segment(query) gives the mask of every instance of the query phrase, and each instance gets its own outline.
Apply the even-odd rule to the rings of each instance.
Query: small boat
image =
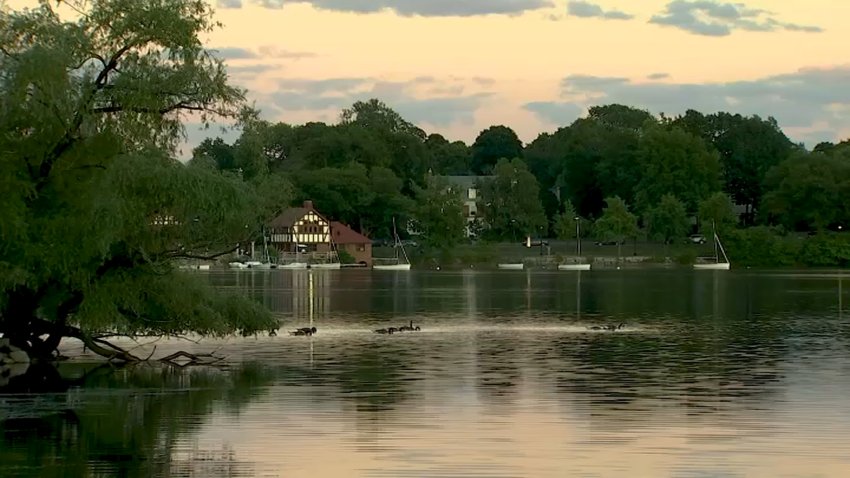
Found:
[[[396,230],[395,218],[393,218],[393,231],[395,239],[394,250],[395,248],[395,258],[391,258],[385,263],[373,264],[373,269],[378,270],[410,270],[411,266],[408,258]],[[376,258],[372,260],[380,260],[380,258]]]
[[[695,270],[730,270],[730,263],[723,247],[717,234],[713,223],[712,225],[714,230],[713,235],[715,254],[713,258],[713,262],[709,262],[697,263],[693,266]],[[721,259],[721,254],[722,256],[722,262]]]
[[[521,263],[501,263],[497,264],[498,269],[511,270],[520,270],[524,269],[524,263],[520,262]]]

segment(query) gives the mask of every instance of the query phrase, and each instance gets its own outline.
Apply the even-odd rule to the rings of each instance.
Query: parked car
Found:
[[[706,239],[704,235],[700,234],[692,234],[694,235],[690,235],[688,239],[690,243],[697,244],[702,244],[706,243]]]

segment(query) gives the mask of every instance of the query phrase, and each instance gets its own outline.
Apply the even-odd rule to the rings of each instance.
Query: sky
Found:
[[[705,0],[210,0],[223,27],[203,40],[227,63],[233,81],[246,89],[266,120],[299,124],[310,121],[336,122],[342,109],[361,99],[378,98],[426,131],[471,143],[482,129],[501,123],[514,129],[524,142],[573,122],[595,104],[620,103],[671,116],[693,109],[708,113],[724,111],[775,118],[789,137],[812,148],[818,141],[839,141],[850,137],[850,64],[846,51],[850,33],[843,25],[850,16],[850,0],[746,0],[742,3]],[[219,130],[199,131],[197,125],[188,124],[189,146],[208,136],[219,136]],[[10,4],[35,4],[35,0],[12,0]]]

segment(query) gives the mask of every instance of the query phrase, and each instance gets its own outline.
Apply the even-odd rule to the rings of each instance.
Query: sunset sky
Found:
[[[552,131],[585,114],[587,106],[616,102],[673,115],[691,108],[708,113],[720,110],[775,117],[790,137],[811,147],[818,141],[850,138],[850,62],[846,51],[850,35],[844,24],[850,16],[850,0],[746,0],[746,4],[702,0],[385,0],[215,0],[216,16],[225,26],[208,38],[207,44],[226,60],[234,81],[247,88],[266,119],[285,122],[336,121],[340,110],[359,99],[379,98],[427,131],[471,142],[481,130],[496,123],[511,126],[526,143],[543,131]],[[190,125],[190,144],[218,131],[200,132]],[[10,5],[35,4],[35,0],[10,1]]]

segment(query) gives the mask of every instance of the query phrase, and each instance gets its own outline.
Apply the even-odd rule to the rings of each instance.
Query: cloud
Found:
[[[315,54],[317,53],[309,52],[293,51],[284,49],[271,45],[267,45],[258,47],[258,52],[260,56],[268,58],[291,59],[296,60],[306,58],[313,58],[319,55]]]
[[[617,20],[628,20],[634,18],[633,15],[617,10],[612,10],[606,11],[598,5],[584,1],[569,1],[567,8],[568,15],[584,18],[597,18]]]
[[[234,47],[220,47],[222,48],[209,49],[210,53],[224,60],[239,59],[252,59],[257,58],[257,54],[250,50],[244,48]]]
[[[281,69],[280,66],[269,64],[255,64],[251,65],[237,65],[239,66],[228,65],[227,68],[228,73],[235,76],[242,75],[250,75],[255,76],[259,74]]]
[[[524,105],[525,109],[535,114],[544,121],[554,124],[561,125],[567,125],[571,123],[580,116],[583,110],[582,106],[578,104],[561,102],[546,102],[541,101],[537,102],[531,102]]]
[[[216,4],[217,7],[225,9],[240,8],[242,7],[242,0],[218,0]]]
[[[816,124],[826,124],[806,136],[807,140],[840,139],[823,135],[823,130],[830,130],[834,136],[850,127],[850,90],[846,86],[850,81],[850,65],[832,68],[809,68],[786,74],[769,76],[754,80],[719,83],[664,83],[654,80],[638,82],[618,77],[600,77],[577,75],[566,77],[561,84],[561,101],[527,103],[524,107],[550,123],[564,125],[577,118],[578,113],[595,104],[619,103],[669,115],[682,114],[689,108],[706,113],[721,111],[766,117],[773,115],[784,129],[809,130]]]
[[[740,30],[756,32],[769,32],[783,30],[814,33],[823,31],[820,27],[781,22],[775,18],[771,12],[759,9],[752,9],[741,3],[725,3],[712,0],[673,0],[667,4],[665,11],[652,17],[649,22],[658,25],[674,27],[697,35],[721,37],[730,35],[734,30]]]
[[[516,15],[529,11],[554,7],[553,0],[251,0],[256,4],[262,7],[274,9],[283,8],[286,4],[297,3],[307,3],[318,9],[358,13],[377,13],[383,11],[392,11],[401,16],[452,17],[464,17],[494,14]],[[225,8],[241,8],[241,0],[218,0],[218,6]]]
[[[416,123],[425,123],[435,126],[448,126],[459,122],[470,123],[474,121],[475,112],[492,93],[486,92],[466,93],[466,87],[456,82],[446,84],[432,77],[419,77],[408,81],[387,81],[370,78],[331,78],[320,80],[298,79],[286,79],[278,81],[277,90],[267,94],[258,102],[280,114],[296,111],[342,110],[357,101],[378,98],[410,121]],[[434,89],[445,90],[436,96],[432,96]],[[473,79],[469,83],[476,83]]]

